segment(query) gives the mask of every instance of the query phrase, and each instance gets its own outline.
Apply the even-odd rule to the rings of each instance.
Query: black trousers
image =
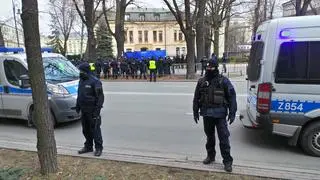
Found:
[[[223,158],[223,163],[229,162],[233,162],[233,158],[230,154],[230,149],[231,149],[229,140],[230,132],[229,132],[227,123],[226,119],[218,119],[210,117],[204,117],[204,130],[207,137],[206,149],[209,157],[215,157],[216,153],[215,148],[216,143],[215,136],[215,129],[217,129],[217,132],[219,140],[221,155]]]
[[[101,127],[100,129],[101,123],[101,117],[94,119],[93,117],[93,113],[89,112],[90,113],[83,112],[82,115],[81,120],[82,124],[83,134],[86,140],[84,144],[86,148],[91,149],[93,148],[93,141],[95,145],[95,149],[99,149],[102,150],[103,148],[103,142],[101,132]]]
[[[154,78],[154,82],[156,82],[156,74],[157,70],[155,68],[154,70],[150,70],[150,83],[152,80],[152,76]]]

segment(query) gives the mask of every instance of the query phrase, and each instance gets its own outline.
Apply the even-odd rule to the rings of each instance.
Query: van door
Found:
[[[252,121],[256,120],[257,111],[256,107],[257,103],[257,94],[259,81],[261,70],[261,65],[260,61],[261,61],[263,57],[264,47],[264,42],[262,41],[256,41],[255,43],[254,41],[252,48],[248,65],[248,89],[247,106],[247,110],[249,117]]]
[[[9,118],[27,119],[28,117],[28,106],[31,104],[32,100],[32,94],[31,89],[23,89],[19,87],[19,79],[21,75],[25,75],[28,73],[26,68],[19,62],[13,59],[7,59],[3,61],[3,65],[5,76],[5,80],[4,93],[2,94],[3,110],[4,114]]]

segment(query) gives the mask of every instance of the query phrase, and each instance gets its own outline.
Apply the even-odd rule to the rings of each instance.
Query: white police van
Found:
[[[314,156],[320,156],[320,24],[320,16],[305,16],[301,17],[292,17],[276,19],[265,22],[259,27],[255,36],[249,61],[248,68],[248,93],[246,109],[240,116],[244,126],[251,128],[262,128],[270,131],[274,134],[289,137],[289,145],[300,145],[307,154]]]
[[[32,93],[28,79],[28,68],[26,58],[26,54],[22,48],[7,48],[1,47],[0,50],[0,118],[10,118],[27,120],[29,125],[33,125],[33,110]],[[80,115],[75,110],[78,86],[79,78],[79,72],[77,68],[63,56],[59,54],[51,53],[49,48],[43,48],[42,51],[43,64],[44,68],[48,94],[52,120],[56,123],[72,121],[80,119]]]

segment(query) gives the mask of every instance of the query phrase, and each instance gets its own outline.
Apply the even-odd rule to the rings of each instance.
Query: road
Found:
[[[205,146],[205,138],[202,121],[198,124],[194,123],[192,115],[192,101],[195,84],[195,82],[159,82],[155,83],[143,82],[104,82],[103,85],[105,93],[105,103],[102,112],[103,121],[102,124],[102,133],[104,140],[105,151],[135,154],[142,154],[147,156],[172,157],[179,159],[187,159],[199,161],[206,157]],[[239,120],[230,126],[232,154],[234,158],[234,164],[245,165],[255,165],[261,167],[282,167],[312,170],[318,170],[320,166],[320,158],[311,157],[306,155],[298,148],[288,146],[285,138],[269,135],[257,130],[249,130],[244,128]],[[26,127],[24,122],[16,120],[8,120],[2,119],[0,122],[0,139],[19,140],[26,142],[36,142],[36,133],[35,129]],[[81,148],[84,140],[82,135],[80,122],[74,122],[61,125],[55,129],[55,134],[58,146],[68,146],[76,148]],[[233,83],[237,91],[239,111],[245,108],[246,90],[246,81],[234,80]],[[217,145],[217,161],[221,163],[221,157]]]

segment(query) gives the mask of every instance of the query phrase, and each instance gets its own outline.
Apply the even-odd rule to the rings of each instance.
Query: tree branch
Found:
[[[127,8],[129,5],[134,3],[134,0],[130,0],[126,3],[125,7]]]
[[[180,11],[178,6],[176,0],[173,0],[173,5],[174,3],[175,11],[172,6],[168,1],[169,0],[163,0],[171,12],[175,17],[180,27],[181,31],[185,34],[186,34],[186,30],[183,24],[183,21],[181,15],[181,11]]]
[[[94,25],[96,25],[99,20],[104,14],[102,11],[95,19],[94,21]]]
[[[101,0],[98,0],[97,3],[96,7],[94,9],[94,14],[96,14],[97,10],[97,9],[99,6],[101,2]]]
[[[87,26],[88,26],[88,25],[84,17],[84,16],[79,8],[78,4],[77,4],[76,0],[71,0],[73,1],[77,11],[83,23]]]
[[[106,4],[105,1],[107,0],[102,0],[103,6],[103,11],[106,23],[107,24],[107,28],[110,33],[113,37],[116,37],[115,33],[112,31],[110,26],[107,14]]]

